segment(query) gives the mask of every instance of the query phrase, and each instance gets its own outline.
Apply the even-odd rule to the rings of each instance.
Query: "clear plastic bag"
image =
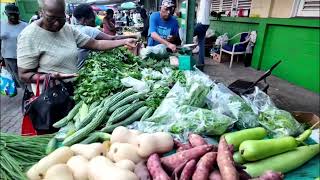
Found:
[[[127,77],[122,79],[121,78],[121,82],[124,86],[128,87],[132,87],[136,92],[142,92],[146,93],[150,91],[150,87],[146,82],[139,80],[136,79],[131,77]]]
[[[258,114],[260,112],[262,112],[271,107],[276,107],[270,97],[262,91],[257,87],[255,87],[254,93],[241,96],[251,107],[255,113],[256,114]]]
[[[153,132],[160,131],[169,132],[181,140],[187,140],[188,133],[192,132],[204,135],[222,135],[236,120],[233,119],[216,111],[201,108],[205,103],[207,95],[213,82],[205,76],[202,75],[196,72],[191,73],[187,71],[187,85],[183,87],[179,82],[174,85],[152,116],[144,121],[136,122],[128,127],[136,129],[146,132]]]
[[[211,109],[231,117],[237,120],[235,124],[238,129],[244,129],[256,127],[260,125],[258,119],[258,117],[247,103],[240,97],[234,93],[229,89],[227,87],[220,83],[216,84],[215,84],[213,88],[209,93],[207,97],[207,104]]]
[[[274,137],[289,136],[289,135],[294,136],[300,134],[303,130],[303,126],[298,122],[294,118],[289,112],[282,110],[278,109],[274,104],[269,96],[262,91],[257,87],[255,87],[255,91],[251,94],[244,95],[242,97],[251,107],[255,113],[260,115],[258,119],[260,124],[269,131],[269,135]]]
[[[290,136],[296,136],[302,133],[304,129],[304,128],[300,123],[296,121],[292,115],[288,112],[283,110],[278,109],[275,107],[270,107],[259,114],[259,123],[269,131],[271,136],[275,137]]]
[[[164,59],[169,57],[169,55],[166,49],[168,47],[162,44],[158,44],[160,45],[153,46],[149,46],[145,48],[141,49],[140,53],[140,57],[143,59],[145,59],[149,57],[151,58],[158,59]]]

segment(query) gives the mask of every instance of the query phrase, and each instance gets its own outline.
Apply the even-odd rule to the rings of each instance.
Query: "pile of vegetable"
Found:
[[[52,135],[44,135],[32,137],[27,137],[11,134],[0,132],[0,150],[1,154],[0,161],[0,175],[1,179],[7,180],[14,179],[20,180],[27,179],[24,173],[27,169],[37,162],[46,155],[46,147],[49,141],[52,137]]]
[[[106,141],[102,143],[82,144],[75,144],[70,147],[60,147],[42,159],[29,169],[26,176],[31,180],[39,180],[43,179],[50,180],[57,179],[62,180],[83,180],[81,179],[98,180],[108,179],[113,180],[137,180],[142,176],[146,177],[150,175],[145,165],[144,161],[148,159],[151,154],[158,153],[162,154],[171,151],[174,145],[173,139],[170,134],[161,132],[150,134],[128,129],[124,127],[118,127],[113,131],[110,141]]]
[[[133,55],[131,52],[124,48],[116,48],[110,51],[102,52],[93,52],[90,56],[86,61],[85,65],[79,72],[79,76],[76,81],[75,86],[75,100],[79,102],[79,101],[83,100],[88,104],[94,103],[92,102],[100,101],[111,94],[121,91],[124,87],[121,83],[121,79],[125,77],[130,77],[138,79],[142,78],[141,77],[141,71],[145,68],[151,68],[155,70],[161,71],[165,67],[171,67],[169,61],[165,59],[161,60],[157,60],[150,58],[146,60],[142,60],[138,57]]]
[[[241,164],[245,167],[245,171],[253,177],[261,176],[266,170],[271,170],[283,173],[286,173],[295,169],[301,166],[305,163],[310,160],[319,153],[320,149],[319,144],[307,145],[303,142],[310,136],[312,128],[309,129],[296,138],[289,136],[273,139],[264,139],[268,132],[263,128],[259,127],[257,128],[247,129],[235,132],[228,133],[224,135],[225,139],[229,144],[233,145],[233,149],[236,151],[233,156],[235,162]],[[300,146],[301,144],[305,144],[304,146]]]

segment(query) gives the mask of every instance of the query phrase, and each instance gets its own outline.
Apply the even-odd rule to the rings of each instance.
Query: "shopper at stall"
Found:
[[[213,0],[200,0],[200,3],[197,12],[197,23],[194,31],[194,35],[197,36],[198,40],[199,50],[199,63],[198,67],[199,69],[203,69],[204,64],[205,52],[205,41],[206,31],[207,31],[209,27],[210,21],[209,16],[210,18],[210,9],[212,1]]]
[[[141,9],[140,11],[140,15],[143,21],[143,29],[141,33],[141,36],[145,38],[146,39],[147,39],[149,27],[149,18],[145,9]]]
[[[175,17],[172,16],[175,8],[175,5],[172,0],[163,0],[161,5],[160,12],[156,12],[151,14],[150,18],[149,35],[150,36],[148,40],[148,46],[154,46],[159,44],[163,44],[165,45],[174,52],[176,52],[176,45],[180,45],[181,41],[179,35],[179,28],[178,23]]]
[[[94,39],[101,40],[111,40],[109,41],[110,45],[110,48],[113,48],[125,45],[129,42],[134,41],[131,39],[126,39],[129,38],[136,38],[136,36],[112,36],[100,31],[96,28],[95,27],[95,18],[96,16],[91,6],[87,4],[81,4],[76,7],[73,13],[73,15],[76,19],[76,25],[73,26],[82,33],[83,33],[89,36]],[[79,48],[78,51],[79,51],[78,56],[78,68],[80,69],[84,64],[85,60],[88,56],[91,50],[87,49]]]
[[[107,35],[112,35],[112,36],[116,35],[116,33],[115,20],[113,16],[114,16],[114,11],[112,9],[108,9],[106,12],[106,15],[103,20],[103,29],[104,33],[109,34]]]
[[[1,47],[1,55],[4,59],[6,67],[6,68],[12,75],[15,81],[17,86],[23,88],[24,84],[20,81],[18,74],[17,59],[17,38],[18,36],[21,32],[28,24],[24,22],[20,21],[19,14],[19,10],[17,6],[13,4],[9,4],[5,6],[5,14],[7,15],[8,19],[8,20],[1,21],[0,33]]]
[[[77,47],[95,50],[104,50],[109,49],[114,46],[107,40],[96,40],[86,35],[81,33],[70,25],[66,24],[65,9],[65,0],[39,0],[39,5],[42,11],[43,17],[25,28],[18,38],[18,44],[17,51],[19,74],[21,79],[29,83],[36,83],[38,76],[35,74],[40,74],[39,80],[41,81],[46,78],[44,74],[51,73],[51,78],[64,80],[69,79],[67,87],[72,90],[72,84],[70,78],[75,77],[78,70],[77,67],[78,62],[77,57],[78,52]],[[134,46],[134,40],[127,40],[126,45]],[[34,92],[35,92],[35,85],[31,84]]]
[[[29,21],[29,24],[41,18],[40,17],[38,10],[37,12],[36,10],[34,15],[33,15]]]

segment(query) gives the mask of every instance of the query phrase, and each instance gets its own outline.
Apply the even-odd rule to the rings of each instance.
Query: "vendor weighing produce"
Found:
[[[66,24],[65,8],[66,6],[64,0],[39,0],[39,5],[42,12],[42,18],[36,21],[24,29],[18,38],[17,57],[20,78],[24,81],[30,83],[36,83],[38,76],[34,75],[38,73],[41,74],[39,78],[41,82],[47,73],[51,73],[51,78],[58,79],[66,79],[75,77],[78,70],[77,65],[78,61],[77,57],[78,53],[77,48],[83,48],[95,50],[106,50],[114,47],[113,41],[107,40],[96,40],[86,35],[81,33],[70,25]],[[132,40],[126,44],[134,47],[134,40]],[[32,84],[33,91],[35,92],[35,84]],[[70,89],[72,89],[72,83],[69,83]]]
[[[156,12],[151,15],[150,18],[149,37],[148,42],[148,46],[154,46],[159,44],[163,44],[165,45],[175,53],[177,49],[176,46],[181,44],[181,41],[179,35],[179,29],[178,22],[176,18],[172,16],[174,12],[175,6],[174,2],[171,0],[163,0],[161,6],[160,12]]]

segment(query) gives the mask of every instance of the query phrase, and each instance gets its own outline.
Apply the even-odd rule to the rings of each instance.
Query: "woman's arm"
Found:
[[[132,47],[135,47],[136,40],[135,39],[131,39],[115,40],[112,41],[108,40],[100,40],[90,39],[85,45],[83,48],[88,49],[94,50],[98,50],[101,51],[110,49],[125,45]]]
[[[98,40],[118,40],[132,38],[136,39],[138,38],[137,35],[131,35],[125,36],[121,35],[119,36],[115,36],[109,35],[103,32],[101,32],[101,34],[100,32],[96,38]]]
[[[29,83],[36,83],[38,78],[39,78],[40,83],[41,82],[45,79],[46,73],[39,73],[40,76],[38,77],[36,69],[28,69],[18,68],[18,71],[20,79],[24,82]],[[60,73],[54,72],[56,73],[50,73],[51,78],[56,79],[67,79],[77,77],[77,74],[70,74]]]

